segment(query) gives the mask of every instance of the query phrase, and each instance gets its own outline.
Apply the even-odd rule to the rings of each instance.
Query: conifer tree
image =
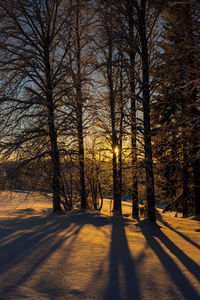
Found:
[[[157,158],[163,167],[163,172],[160,177],[165,178],[165,188],[166,194],[173,199],[175,208],[181,208],[185,217],[194,207],[198,207],[199,199],[198,193],[199,183],[199,162],[198,155],[199,143],[197,135],[198,127],[198,107],[197,109],[198,89],[196,83],[198,76],[198,44],[195,39],[195,31],[197,19],[194,12],[199,8],[195,5],[196,1],[186,1],[178,2],[169,1],[167,6],[163,15],[164,21],[164,29],[163,42],[160,44],[162,48],[160,52],[161,64],[156,70],[159,80],[159,85],[157,97],[157,105],[154,107],[158,110],[155,114],[159,126],[157,137],[160,136],[156,142],[158,149],[155,153],[157,154]],[[191,193],[190,186],[193,185],[194,196],[195,200],[191,200]],[[193,169],[193,175],[191,172],[191,166]],[[190,178],[193,178],[193,184]],[[162,127],[162,132],[159,131]]]

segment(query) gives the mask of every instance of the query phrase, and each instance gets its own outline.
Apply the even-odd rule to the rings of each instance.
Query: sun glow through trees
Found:
[[[119,154],[119,147],[117,145],[114,149],[114,154],[115,152],[116,156]]]

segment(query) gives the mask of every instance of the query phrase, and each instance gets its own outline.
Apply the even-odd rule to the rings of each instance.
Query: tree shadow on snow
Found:
[[[200,249],[200,245],[195,242],[189,238],[184,234],[180,232],[175,229],[170,225],[163,219],[161,214],[158,214],[157,217],[160,222],[171,230],[173,231],[179,235],[186,240],[186,241],[190,243],[197,248]],[[197,231],[199,230],[194,230]]]
[[[111,244],[110,255],[109,278],[107,289],[105,294],[104,299],[109,300],[128,299],[140,300],[141,298],[140,296],[138,280],[136,276],[135,267],[129,248],[127,239],[125,231],[126,219],[120,218],[116,216],[111,217],[112,223],[112,227]],[[123,275],[123,280],[121,279]],[[125,283],[125,287],[123,286]],[[125,290],[122,289],[125,288]]]
[[[41,268],[43,263],[57,250],[62,247],[62,244],[69,239],[69,244],[66,251],[65,263],[73,248],[72,245],[75,241],[83,225],[92,224],[97,227],[103,226],[109,223],[108,218],[101,217],[99,214],[87,214],[77,213],[58,215],[44,213],[39,215],[31,215],[32,210],[24,210],[20,209],[16,214],[16,218],[3,220],[1,223],[0,234],[0,262],[1,270],[0,283],[1,288],[0,289],[1,299],[6,299],[13,296],[18,287],[23,285],[34,274],[36,270]],[[49,283],[49,288],[51,288],[51,296],[56,295],[64,296],[65,295],[64,291],[56,289],[56,282]],[[26,214],[30,212],[30,216]],[[55,290],[53,287],[55,283]]]
[[[195,300],[199,299],[199,296],[189,281],[180,269],[176,263],[173,259],[163,248],[160,244],[159,241],[166,247],[167,247],[170,252],[177,257],[188,270],[195,276],[197,280],[200,280],[199,265],[190,258],[180,249],[162,232],[157,224],[152,224],[149,220],[144,220],[138,223],[138,224],[148,244],[152,249],[159,259],[162,264],[164,268],[180,291],[185,299],[191,299]],[[173,296],[176,297],[175,293]]]

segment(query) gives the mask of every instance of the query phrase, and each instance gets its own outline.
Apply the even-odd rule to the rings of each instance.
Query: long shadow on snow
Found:
[[[200,245],[193,241],[185,235],[184,234],[180,232],[175,229],[164,220],[163,219],[161,214],[158,214],[157,217],[160,222],[171,230],[178,234],[179,235],[183,238],[188,242],[190,243],[197,248],[200,249]]]
[[[1,274],[11,270],[9,277],[5,276],[1,282],[1,297],[7,297],[19,286],[29,279],[42,264],[49,257],[57,250],[58,250],[67,239],[72,238],[70,241],[70,246],[67,251],[69,257],[71,247],[81,229],[84,225],[91,224],[97,227],[104,226],[110,222],[108,218],[102,217],[98,214],[84,214],[80,213],[61,215],[56,215],[28,216],[20,210],[20,216],[12,220],[2,222],[3,227],[2,232],[7,230],[7,237],[2,239],[0,249],[0,258]],[[12,281],[12,285],[8,283]]]
[[[108,285],[104,299],[109,300],[116,300],[120,299],[133,300],[139,300],[141,299],[139,290],[139,286],[135,271],[135,266],[129,248],[125,231],[126,219],[121,218],[113,216],[111,219],[112,221],[112,230],[111,243],[110,258],[109,281]],[[122,267],[124,272],[125,295],[120,292],[120,267]]]
[[[157,240],[158,238],[163,245],[167,247],[184,265],[199,281],[200,279],[199,266],[182,251],[162,232],[157,224],[153,224],[147,220],[142,220],[138,225],[147,241],[148,244],[152,249],[159,259],[165,269],[176,285],[179,289],[185,299],[189,299],[198,300],[199,296],[193,287],[185,276],[174,261],[173,261],[172,257],[165,252],[162,247]]]

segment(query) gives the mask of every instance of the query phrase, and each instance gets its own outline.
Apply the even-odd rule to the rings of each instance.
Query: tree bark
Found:
[[[143,102],[144,126],[144,142],[145,160],[146,182],[147,211],[148,217],[152,222],[156,222],[155,207],[154,179],[153,167],[152,152],[151,134],[150,115],[150,101],[149,78],[149,66],[148,47],[147,43],[146,24],[146,19],[145,15],[146,11],[146,0],[141,0],[141,6],[138,13],[139,14],[138,23],[140,39],[141,44],[142,66],[142,80]]]
[[[44,39],[44,45],[45,65],[46,87],[46,102],[48,113],[48,121],[49,133],[51,149],[51,157],[53,170],[52,179],[53,201],[53,210],[54,212],[59,211],[61,210],[61,206],[60,204],[61,200],[60,196],[61,184],[60,182],[61,178],[61,173],[60,166],[59,153],[57,139],[57,134],[55,126],[55,108],[53,100],[53,93],[52,76],[50,58],[50,40],[48,34]]]
[[[113,83],[111,77],[109,76],[110,77],[109,81],[110,101],[110,115],[111,119],[112,137],[112,155],[113,175],[113,191],[114,201],[114,205],[113,209],[114,213],[119,213],[120,215],[122,211],[121,208],[121,200],[119,192],[119,188],[118,171],[118,165],[119,163],[116,151],[116,147],[118,147],[116,130],[115,125],[115,103],[113,87]]]
[[[112,134],[112,149],[113,155],[112,159],[113,169],[113,187],[114,205],[113,209],[114,213],[122,214],[120,213],[122,212],[121,205],[121,200],[119,192],[119,188],[118,171],[118,165],[119,163],[116,151],[116,147],[118,147],[116,131],[115,126],[115,118],[114,99],[113,90],[111,87],[110,94],[110,106],[111,114]]]
[[[135,87],[135,44],[134,29],[133,10],[133,6],[132,2],[131,2],[128,8],[128,18],[129,40],[129,44],[130,72],[130,88],[131,110],[131,141],[132,163],[132,217],[134,218],[138,218],[139,216],[138,189],[137,158],[137,154],[136,135],[137,134],[136,127],[136,108]]]
[[[87,209],[86,189],[85,188],[85,171],[84,154],[84,150],[83,135],[82,116],[82,106],[80,102],[79,102],[77,110],[77,114],[78,120],[77,119],[78,124],[77,128],[78,132],[78,147],[79,161],[80,179],[80,188],[81,204],[81,208],[85,209],[86,207]]]
[[[60,183],[61,175],[60,166],[59,153],[57,141],[57,135],[55,125],[55,121],[54,106],[52,94],[51,74],[50,69],[50,63],[48,67],[47,65],[46,75],[47,87],[47,92],[46,96],[48,112],[48,121],[49,133],[51,149],[51,156],[53,172],[52,177],[53,202],[53,212],[61,210],[60,201],[61,201],[60,196]]]
[[[119,147],[118,156],[118,175],[119,185],[118,183],[119,188],[118,193],[119,201],[121,201],[122,193],[122,154],[123,136],[123,120],[124,116],[123,107],[123,75],[122,56],[122,52],[120,47],[120,54],[119,52],[120,58],[120,81],[119,96],[120,104],[119,102],[120,110],[120,119],[119,138],[119,142],[118,149]]]
[[[200,160],[198,157],[198,152],[200,148],[199,130],[198,129],[197,118],[200,114],[198,110],[195,108],[197,101],[197,93],[196,89],[194,89],[192,95],[193,102],[192,104],[191,113],[193,117],[195,119],[192,132],[192,140],[191,145],[192,149],[191,154],[192,159],[193,179],[193,185],[194,201],[195,215],[200,215]]]
[[[117,157],[116,148],[118,145],[116,127],[115,108],[116,104],[114,92],[113,81],[113,64],[112,60],[113,50],[112,38],[110,35],[109,39],[108,50],[107,73],[108,82],[109,94],[110,117],[111,121],[111,128],[112,150],[112,156],[113,178],[113,193],[114,201],[113,212],[119,214],[123,213],[122,212],[121,203],[121,199],[119,191],[119,184],[118,171],[119,157]]]
[[[77,122],[78,144],[79,165],[80,179],[80,188],[81,204],[81,208],[83,209],[87,208],[86,190],[85,185],[85,171],[84,154],[84,150],[83,129],[83,105],[82,88],[81,67],[81,59],[80,28],[80,13],[79,0],[77,0],[76,17],[76,45],[77,49],[76,53],[77,65],[76,86],[77,108]]]
[[[60,169],[59,152],[57,142],[57,136],[55,127],[54,122],[54,112],[51,106],[52,105],[53,105],[50,101],[48,116],[49,133],[50,137],[51,149],[51,155],[53,170],[52,186],[53,192],[53,211],[59,211],[61,210],[60,201],[60,177],[61,179]]]
[[[183,217],[187,217],[188,215],[189,210],[188,203],[189,192],[188,189],[188,177],[189,179],[188,174],[189,176],[188,172],[187,159],[187,154],[185,153],[183,153],[183,175],[182,173],[183,177],[183,204],[182,202],[183,206]]]
[[[200,161],[199,159],[195,159],[195,161],[193,163],[194,185],[194,194],[195,210],[195,215],[200,215]]]

